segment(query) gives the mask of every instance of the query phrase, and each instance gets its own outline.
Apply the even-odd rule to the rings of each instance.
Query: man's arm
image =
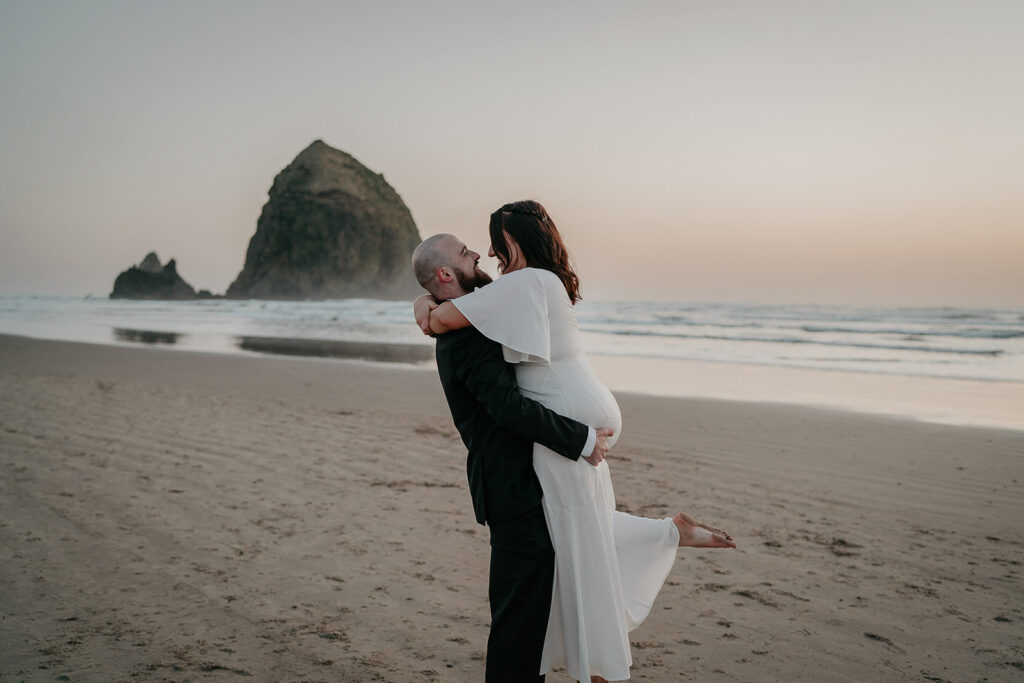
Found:
[[[502,357],[501,346],[477,334],[473,334],[461,339],[456,350],[458,360],[454,369],[458,377],[474,397],[500,425],[518,436],[540,444],[572,460],[576,460],[583,454],[584,445],[592,445],[594,432],[590,427],[552,411],[541,404],[520,394],[513,369]]]

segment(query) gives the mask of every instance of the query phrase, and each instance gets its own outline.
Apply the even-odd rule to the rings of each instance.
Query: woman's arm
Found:
[[[454,330],[465,328],[471,325],[469,321],[449,300],[440,304],[429,312],[429,323],[430,329],[433,334],[442,334]]]
[[[470,322],[454,305],[447,301],[439,304],[430,294],[419,297],[414,303],[414,315],[418,324],[425,335],[431,336],[470,326]]]

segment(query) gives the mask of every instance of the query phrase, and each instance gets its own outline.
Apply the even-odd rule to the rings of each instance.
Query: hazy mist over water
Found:
[[[530,196],[546,204],[576,256],[587,299],[1015,307],[1024,305],[1024,136],[1023,43],[1024,3],[924,1],[829,4],[809,2],[520,4],[492,8],[473,3],[161,3],[157,2],[3,3],[0,10],[0,294],[107,295],[116,274],[154,250],[197,288],[223,292],[239,269],[273,176],[315,137],[352,154],[389,180],[409,206],[422,234],[457,232],[473,249],[487,251],[486,217],[498,204]]]

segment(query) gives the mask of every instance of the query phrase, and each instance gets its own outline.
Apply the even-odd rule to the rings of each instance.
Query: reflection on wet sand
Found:
[[[146,330],[141,330],[122,328],[114,328],[113,331],[114,338],[119,341],[131,342],[149,344],[176,344],[183,335],[175,332],[165,332]]]
[[[287,355],[344,358],[384,362],[421,363],[431,360],[435,354],[432,346],[405,344],[390,344],[366,342],[250,336],[237,337],[237,344],[240,349],[248,351]]]

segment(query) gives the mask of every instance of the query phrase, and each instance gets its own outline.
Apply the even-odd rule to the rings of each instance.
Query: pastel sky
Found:
[[[1024,290],[1024,2],[996,1],[619,2],[187,2],[68,2],[0,0],[0,294],[43,293],[107,295],[116,273],[151,252],[178,259],[179,271],[192,285],[222,293],[238,272],[273,176],[316,137],[346,151],[386,177],[408,204],[423,236],[449,230],[486,252],[486,216],[503,202],[532,197],[546,204],[576,257],[586,298],[773,302],[1023,306]]]

